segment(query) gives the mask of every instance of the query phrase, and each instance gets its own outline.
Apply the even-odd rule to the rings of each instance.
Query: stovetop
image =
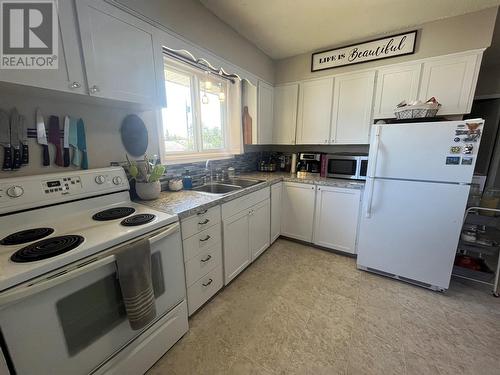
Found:
[[[127,191],[17,213],[0,217],[0,240],[4,240],[0,245],[0,291],[89,256],[177,221],[177,216],[154,210],[149,207],[130,201],[129,195]],[[19,250],[27,248],[28,258],[35,252],[38,245],[52,255],[45,259],[26,262],[14,257],[15,262],[10,258]],[[110,209],[114,212],[121,211],[121,214],[109,220],[97,220],[92,217],[105,210]],[[70,237],[72,249],[59,253],[58,247],[52,247],[51,239],[55,239],[65,245]],[[18,243],[21,237],[32,237],[33,241]],[[27,231],[18,235],[14,234],[21,231]]]

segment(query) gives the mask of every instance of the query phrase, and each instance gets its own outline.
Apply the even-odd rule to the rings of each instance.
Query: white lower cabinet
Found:
[[[224,281],[226,285],[243,270],[250,264],[251,260],[249,238],[249,211],[246,210],[224,220],[223,228],[224,234]]]
[[[251,257],[252,262],[270,246],[270,199],[266,199],[266,200],[258,204],[251,209],[249,224],[249,237]]]
[[[354,254],[356,253],[356,239],[359,215],[361,191],[356,189],[342,188],[322,186],[317,187],[313,243],[317,245],[326,247]]]
[[[271,186],[271,244],[280,236],[281,232],[281,219],[282,201],[282,197],[283,183],[279,182]]]
[[[222,246],[221,235],[221,210],[220,205],[207,210],[203,210],[192,216],[181,221],[181,226],[183,241],[183,247],[185,266],[188,306],[188,312],[190,316],[201,306],[213,296],[223,286]]]
[[[270,246],[270,189],[266,188],[222,205],[223,229],[224,285],[226,285],[240,273],[263,252]]]
[[[315,204],[316,189],[315,185],[290,182],[283,183],[283,196],[281,220],[281,235],[307,242],[312,242],[313,225]]]

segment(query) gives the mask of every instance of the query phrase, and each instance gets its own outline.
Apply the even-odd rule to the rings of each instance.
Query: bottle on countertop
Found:
[[[186,169],[182,179],[183,187],[185,190],[189,190],[193,188],[192,178],[189,173],[189,171],[190,170]]]

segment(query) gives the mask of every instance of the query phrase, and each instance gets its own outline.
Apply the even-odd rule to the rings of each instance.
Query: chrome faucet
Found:
[[[210,183],[213,179],[213,175],[212,168],[211,159],[207,159],[205,169],[209,174]]]

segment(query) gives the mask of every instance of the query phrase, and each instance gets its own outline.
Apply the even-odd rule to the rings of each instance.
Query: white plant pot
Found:
[[[135,187],[137,195],[143,200],[151,200],[156,199],[160,196],[161,190],[161,186],[160,181],[155,181],[157,182],[147,182],[149,183],[141,182],[136,182]]]

